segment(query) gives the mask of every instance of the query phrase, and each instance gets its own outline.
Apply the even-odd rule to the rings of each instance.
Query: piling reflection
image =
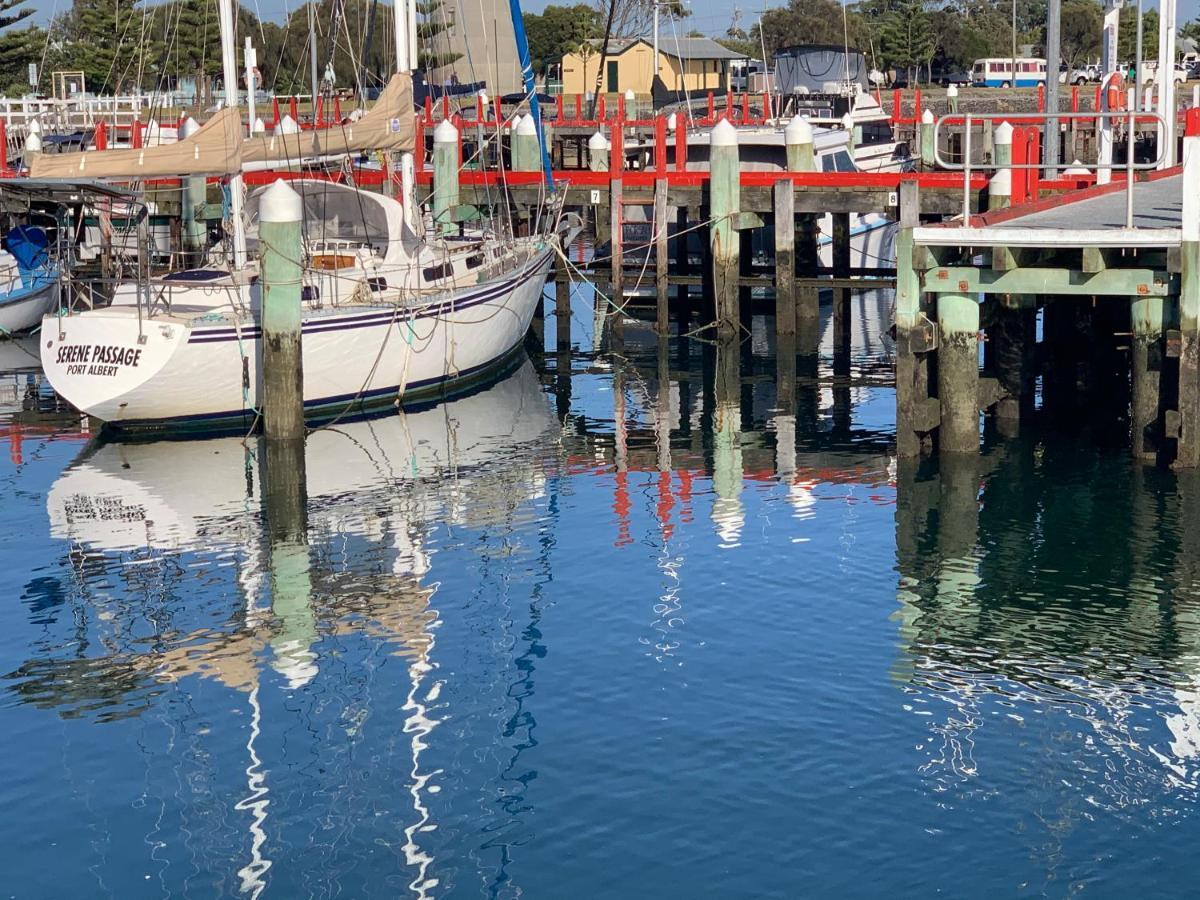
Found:
[[[564,655],[584,660],[612,634],[563,635],[582,602],[598,605],[587,580],[597,565],[630,581],[629,596],[605,599],[617,619],[632,605],[635,623],[620,651],[666,674],[702,658],[713,608],[712,552],[729,567],[772,527],[800,536],[824,499],[827,516],[848,518],[854,493],[888,505],[892,438],[886,423],[851,417],[838,403],[891,406],[884,353],[866,354],[833,386],[828,359],[806,375],[804,347],[774,344],[774,331],[757,316],[739,339],[722,343],[659,336],[628,322],[621,353],[558,354],[477,394],[424,410],[315,431],[302,447],[232,439],[91,445],[52,482],[45,500],[51,535],[68,561],[59,580],[28,581],[28,617],[58,618],[7,672],[8,699],[99,722],[133,721],[187,744],[187,754],[146,754],[147,801],[206,816],[204,825],[179,823],[196,867],[225,873],[224,893],[303,893],[310,878],[326,893],[355,893],[363,846],[389,855],[388,888],[418,897],[443,896],[474,882],[489,897],[524,893],[539,816],[547,801],[539,766],[564,748],[544,731],[546,696],[561,699]],[[584,522],[583,564],[578,534],[558,522],[564,500]],[[152,794],[183,783],[203,785],[187,800]],[[559,608],[557,644],[546,611]]]
[[[1006,778],[1033,778],[1064,805],[1053,813],[1059,828],[1074,829],[1084,816],[1072,807],[1081,793],[1097,808],[1115,811],[1142,805],[1166,814],[1180,792],[1194,800],[1200,785],[1200,704],[1196,703],[1200,676],[1200,584],[1195,529],[1187,526],[1200,510],[1200,482],[1190,474],[1178,476],[1130,464],[1123,454],[1080,454],[1072,444],[1013,442],[980,457],[943,457],[935,470],[904,464],[898,472],[896,522],[898,578],[896,621],[902,649],[892,674],[906,693],[905,706],[927,722],[920,771],[931,790],[948,794],[950,803],[998,790]],[[1050,730],[1028,728],[1036,718],[1065,712],[1076,725]],[[1013,774],[1012,743],[1021,732],[1049,746],[1028,746]]]

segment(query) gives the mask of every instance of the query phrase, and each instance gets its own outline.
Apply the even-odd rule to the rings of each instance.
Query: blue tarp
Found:
[[[48,238],[44,230],[33,226],[18,226],[8,231],[3,240],[4,247],[16,260],[19,268],[23,271],[44,268],[49,264]]]

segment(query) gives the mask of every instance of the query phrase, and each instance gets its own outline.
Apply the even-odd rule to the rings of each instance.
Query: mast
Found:
[[[393,0],[395,43],[398,73],[411,75],[417,61],[416,44],[415,11],[414,0]],[[409,226],[416,232],[419,219],[416,212],[415,163],[413,152],[400,152],[401,200]]]
[[[315,21],[315,6],[316,0],[310,0],[307,7],[309,33],[311,97],[313,108],[314,123],[315,121],[317,100],[319,89],[317,51]]]
[[[545,139],[537,94],[530,50],[524,26],[520,0],[510,0],[510,11],[522,74],[525,93],[529,99],[530,110],[532,115],[542,158],[542,166],[547,186],[551,192],[555,191],[550,158]]]
[[[225,105],[238,110],[236,39],[236,28],[231,0],[218,0],[218,6],[224,83],[225,87]],[[243,207],[243,179],[240,173],[232,176],[229,181],[231,212],[232,269],[236,271],[245,267],[247,259],[246,238],[242,213]]]

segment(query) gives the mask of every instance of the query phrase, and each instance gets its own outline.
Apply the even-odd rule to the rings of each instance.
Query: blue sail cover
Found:
[[[23,287],[27,289],[41,286],[53,279],[53,272],[50,268],[49,249],[49,241],[44,229],[32,226],[17,226],[5,234],[3,241],[3,247],[16,261]]]
[[[531,54],[524,26],[520,0],[510,0],[510,11],[526,95],[528,96],[542,157],[542,162],[546,183],[550,191],[555,191],[549,149],[546,144],[532,64]]]

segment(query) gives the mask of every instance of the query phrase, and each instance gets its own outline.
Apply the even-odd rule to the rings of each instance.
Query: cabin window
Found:
[[[317,303],[320,299],[320,291],[319,286],[313,285],[303,285],[301,295],[302,302],[309,303]]]
[[[425,281],[434,281],[441,280],[449,276],[452,272],[452,266],[445,264],[441,265],[424,268],[422,272]]]
[[[890,126],[885,122],[870,122],[862,124],[862,137],[861,144],[865,146],[889,143],[894,140]]]
[[[857,171],[852,160],[847,151],[840,150],[832,154],[824,155],[821,160],[823,172],[853,172]]]
[[[387,281],[385,277],[371,277],[367,279],[368,288],[373,292],[380,292],[387,289]]]
[[[465,265],[467,269],[474,269],[483,265],[484,259],[482,255],[473,255],[465,259]]]

